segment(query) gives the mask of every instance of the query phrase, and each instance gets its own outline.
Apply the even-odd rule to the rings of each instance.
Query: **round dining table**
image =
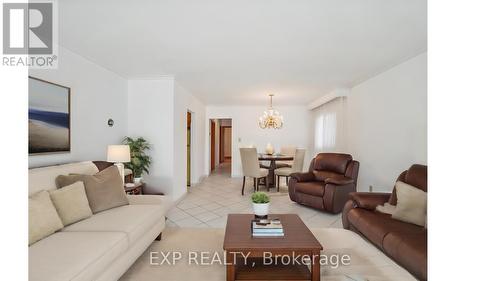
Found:
[[[280,154],[269,154],[259,153],[258,156],[258,160],[261,161],[269,161],[270,163],[269,168],[268,166],[269,171],[268,178],[269,187],[276,187],[275,182],[275,169],[277,168],[276,161],[291,161],[295,158],[292,156]]]

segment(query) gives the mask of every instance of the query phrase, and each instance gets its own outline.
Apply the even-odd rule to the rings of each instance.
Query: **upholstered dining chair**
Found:
[[[305,149],[297,149],[294,153],[294,159],[292,163],[291,167],[285,167],[279,168],[275,170],[277,191],[279,192],[280,178],[285,176],[286,180],[286,184],[288,185],[289,178],[292,173],[301,172],[302,172],[305,155]]]
[[[297,148],[296,146],[282,146],[280,149],[280,154],[290,156],[295,157],[296,152]],[[288,167],[292,167],[294,161],[276,161],[276,166],[277,168]]]
[[[246,177],[254,178],[254,191],[257,191],[259,186],[259,180],[263,179],[267,189],[269,190],[269,183],[267,179],[268,173],[269,175],[269,170],[262,168],[260,168],[258,158],[257,152],[256,148],[240,148],[240,153],[242,164],[243,176],[242,195],[244,195],[244,189],[245,185]]]

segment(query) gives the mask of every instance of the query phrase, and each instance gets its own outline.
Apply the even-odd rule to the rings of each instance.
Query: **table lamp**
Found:
[[[117,165],[117,167],[122,178],[123,182],[125,182],[124,177],[124,163],[130,162],[130,149],[129,145],[109,145],[107,151],[107,161],[109,162],[113,162],[116,167]]]

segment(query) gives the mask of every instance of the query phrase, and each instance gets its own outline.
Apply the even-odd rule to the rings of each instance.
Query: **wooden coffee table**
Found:
[[[269,219],[278,218],[280,219],[284,229],[285,236],[280,238],[253,238],[251,234],[251,221],[255,216],[251,214],[229,214],[226,229],[223,248],[226,252],[226,280],[309,280],[320,281],[320,266],[319,259],[322,246],[303,222],[298,215],[292,214],[283,214],[269,215]],[[274,257],[281,255],[286,255],[293,259],[293,256],[304,256],[309,258],[312,262],[310,266],[302,264],[282,262],[274,263],[271,265],[263,265],[263,259],[264,254],[270,254]],[[249,262],[245,265],[244,260],[240,254],[249,255]]]

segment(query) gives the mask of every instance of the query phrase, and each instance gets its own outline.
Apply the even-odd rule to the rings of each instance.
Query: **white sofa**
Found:
[[[151,195],[127,195],[131,204],[115,208],[98,213],[85,220],[72,224],[53,234],[29,246],[29,281],[78,281],[82,280],[103,281],[119,279],[164,229],[166,212],[174,204],[167,196]],[[70,173],[95,174],[98,170],[94,163],[89,161],[33,169],[29,169],[29,194],[44,190],[56,189],[55,178],[59,175],[65,175]]]

